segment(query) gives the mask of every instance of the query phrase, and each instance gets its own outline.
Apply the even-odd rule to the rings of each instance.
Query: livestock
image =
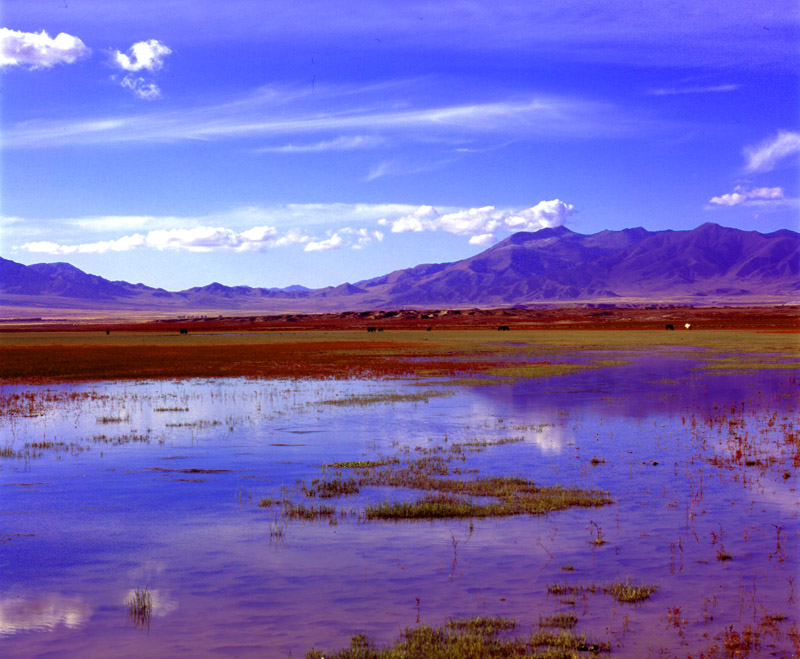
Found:
[[[427,331],[430,332],[431,332],[433,328],[431,327],[427,327]]]
[[[369,326],[371,327],[367,327],[367,332],[369,333],[378,331],[377,330],[377,328],[375,327]]]
[[[666,324],[666,330],[670,330],[674,331],[674,325],[672,324]]]
[[[507,325],[501,325],[496,329],[499,331],[510,331],[510,327]]]
[[[181,335],[185,335],[188,334],[188,329],[184,328],[181,328],[179,331],[179,332]]]

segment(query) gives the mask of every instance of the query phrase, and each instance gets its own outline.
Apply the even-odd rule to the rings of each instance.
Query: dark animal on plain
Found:
[[[674,325],[672,324],[666,324],[666,330],[673,330],[674,332]]]
[[[378,332],[382,332],[385,330],[382,328],[378,328],[377,332],[378,330]]]
[[[430,332],[432,331],[432,327],[427,327],[427,331]]]
[[[110,330],[106,330],[106,335],[109,335],[110,334]]]
[[[510,327],[506,325],[500,325],[502,326],[498,326],[497,330],[500,331],[510,331]]]
[[[188,334],[188,329],[184,328],[181,328],[179,331],[180,334],[184,335]]]
[[[375,332],[378,330],[374,327],[367,327],[367,332]]]

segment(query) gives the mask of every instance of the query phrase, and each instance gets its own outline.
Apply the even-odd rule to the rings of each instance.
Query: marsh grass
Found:
[[[348,461],[332,463],[325,466],[336,469],[346,468],[357,469],[369,469],[392,465],[401,463],[397,457],[378,460]]]
[[[617,601],[621,603],[638,603],[646,600],[658,590],[658,586],[651,584],[634,584],[629,581],[613,583],[609,585],[580,585],[550,584],[547,589],[549,595],[559,596],[564,595],[578,595],[586,593],[602,593],[609,594]]]
[[[540,627],[544,628],[553,627],[563,629],[573,629],[577,624],[578,620],[577,616],[570,612],[563,613],[557,613],[547,617],[540,617],[538,623]]]
[[[608,644],[588,642],[584,635],[576,635],[568,631],[557,634],[539,631],[528,637],[507,636],[518,627],[516,621],[505,618],[479,617],[478,618],[451,620],[439,627],[433,627],[423,624],[415,628],[406,628],[391,647],[377,647],[364,634],[355,634],[351,638],[349,647],[338,651],[324,651],[313,649],[306,654],[306,659],[404,659],[408,658],[441,659],[479,659],[525,657],[536,659],[570,659],[576,657],[578,651],[587,651],[595,653],[610,651]]]
[[[285,520],[316,521],[323,519],[330,520],[335,518],[337,514],[335,506],[326,505],[308,506],[302,503],[285,502],[282,507],[282,515]]]
[[[128,620],[133,626],[145,628],[149,629],[153,606],[152,596],[147,585],[143,588],[137,588],[131,592],[126,601],[127,615]]]

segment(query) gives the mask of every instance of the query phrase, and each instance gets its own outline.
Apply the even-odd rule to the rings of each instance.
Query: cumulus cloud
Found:
[[[145,100],[155,100],[161,98],[161,89],[153,82],[147,82],[144,78],[131,75],[126,75],[121,81],[121,86],[133,92],[136,97]]]
[[[199,226],[191,228],[167,229],[154,230],[144,234],[138,233],[111,240],[73,245],[65,245],[49,241],[26,242],[18,248],[31,252],[54,254],[90,253],[97,254],[112,252],[128,251],[139,248],[148,248],[162,251],[167,250],[197,252],[230,251],[236,252],[261,251],[274,247],[306,242],[311,239],[298,230],[290,231],[280,237],[275,227],[259,226],[240,232],[231,229],[220,227]]]
[[[164,60],[172,51],[169,47],[157,40],[152,39],[147,41],[137,42],[129,49],[127,54],[115,50],[112,53],[114,63],[121,69],[132,72],[137,72],[143,70],[154,72],[163,68]]]
[[[494,238],[494,234],[497,230],[524,231],[536,231],[544,228],[561,226],[574,211],[574,206],[557,199],[547,201],[542,201],[530,208],[519,211],[500,209],[491,206],[467,209],[441,214],[430,206],[421,206],[414,211],[391,222],[391,231],[395,233],[433,231],[440,231],[463,236],[470,236],[470,243],[482,245],[490,243]],[[384,226],[390,224],[383,221]]]
[[[373,231],[363,228],[356,229],[348,227],[345,227],[330,234],[328,238],[321,240],[310,241],[305,246],[304,251],[308,252],[333,250],[348,246],[352,249],[358,250],[375,241],[381,242],[385,235],[380,231]]]
[[[119,51],[112,51],[112,58],[114,65],[123,70],[130,72],[121,79],[120,83],[123,88],[131,92],[139,99],[149,101],[160,99],[162,95],[160,87],[154,82],[133,73],[145,71],[153,73],[163,68],[165,59],[173,50],[158,40],[152,39],[147,41],[137,42],[128,50],[127,54]]]
[[[784,198],[784,190],[780,187],[774,187],[746,188],[742,186],[736,186],[734,192],[710,198],[710,203],[722,206],[736,206],[744,204],[751,201],[759,201],[780,200]]]
[[[17,31],[6,28],[0,28],[0,68],[15,66],[27,67],[33,69],[49,68],[62,63],[70,64],[91,54],[91,50],[84,44],[80,38],[64,33],[60,33],[53,39],[43,30],[39,33]]]
[[[185,228],[155,229],[145,233],[135,233],[115,239],[76,244],[64,244],[51,241],[29,241],[16,248],[34,253],[59,254],[102,254],[112,252],[124,252],[142,248],[162,251],[215,252],[260,252],[273,248],[301,244],[305,245],[305,251],[324,251],[348,247],[358,250],[374,242],[381,242],[385,235],[379,230],[345,227],[328,233],[328,237],[323,239],[315,238],[300,228],[293,228],[281,233],[275,227],[263,225],[240,231],[224,227],[198,226]]]
[[[747,161],[744,171],[752,173],[771,171],[779,167],[789,157],[800,152],[800,132],[779,131],[775,138],[769,138],[757,146],[745,148],[745,154]]]

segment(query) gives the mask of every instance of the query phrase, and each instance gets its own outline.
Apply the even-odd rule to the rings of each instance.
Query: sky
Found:
[[[228,285],[320,287],[355,282],[421,263],[456,261],[476,254],[514,233],[562,225],[582,234],[640,226],[652,231],[692,229],[706,222],[761,232],[800,228],[800,8],[796,0],[598,0],[450,1],[322,0],[3,0],[0,40],[1,119],[0,256],[22,263],[68,262],[92,274],[176,290],[218,282]]]

